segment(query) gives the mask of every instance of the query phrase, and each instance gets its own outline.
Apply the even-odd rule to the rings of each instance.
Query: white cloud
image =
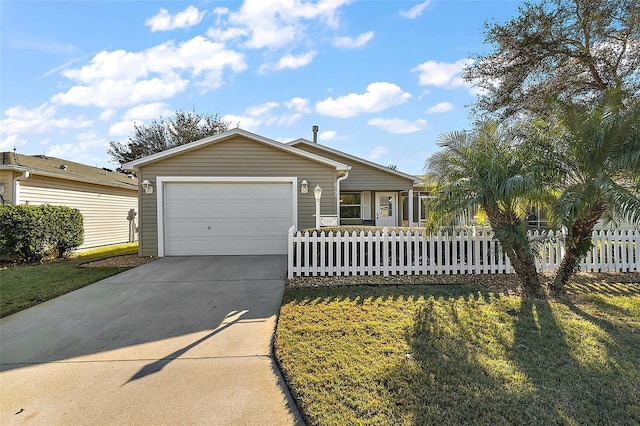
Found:
[[[222,16],[230,14],[229,13],[229,9],[225,7],[216,7],[215,9],[214,7],[213,13],[219,18]]]
[[[309,100],[304,98],[295,97],[290,100],[284,102],[285,106],[290,109],[303,113],[310,113],[311,111],[309,104]]]
[[[374,126],[389,133],[396,134],[404,134],[417,132],[428,128],[428,124],[425,120],[421,119],[410,121],[398,118],[387,119],[379,118],[368,120],[367,124]]]
[[[300,119],[303,115],[304,114],[298,113],[293,113],[295,114],[286,115],[279,117],[277,121],[277,125],[280,126],[289,126],[293,124]]]
[[[64,105],[91,106],[96,106],[104,108],[124,106],[152,100],[164,99],[169,98],[185,90],[188,86],[188,80],[181,79],[177,74],[168,75],[163,79],[157,77],[147,80],[136,81],[130,80],[119,81],[111,80],[103,80],[91,86],[74,86],[65,93],[60,93],[52,97],[53,102]]]
[[[161,8],[158,14],[146,20],[144,25],[151,26],[151,32],[171,30],[181,28],[188,28],[196,25],[200,23],[205,15],[204,11],[200,12],[195,6],[188,6],[187,8],[173,16],[169,14],[168,9]]]
[[[132,134],[134,130],[134,124],[138,122],[134,120],[124,120],[119,122],[112,124],[109,129],[109,135],[114,136],[127,136]]]
[[[90,126],[94,123],[81,117],[65,118],[55,118],[56,110],[55,106],[45,103],[31,110],[18,105],[4,111],[5,118],[0,121],[0,127],[3,133],[10,134],[38,134],[47,133],[56,130],[61,130],[81,128],[85,128]]]
[[[103,111],[99,116],[99,120],[104,121],[108,121],[112,119],[115,115],[117,111],[112,109],[110,109]]]
[[[426,114],[441,113],[447,112],[453,110],[454,108],[453,104],[452,104],[448,102],[441,102],[425,110]]]
[[[432,0],[427,0],[423,2],[416,5],[410,9],[408,10],[400,10],[399,15],[408,19],[414,19],[420,16],[424,10],[424,9],[430,5],[431,1]]]
[[[318,139],[321,140],[325,141],[334,139],[337,135],[337,133],[338,132],[329,130],[327,131],[319,132]]]
[[[273,115],[271,111],[279,107],[279,103],[275,102],[267,102],[265,103],[246,108],[243,115],[237,115],[229,114],[222,117],[223,120],[231,123],[232,128],[236,126],[249,131],[255,131],[262,125],[270,125],[278,122],[278,118]]]
[[[277,125],[278,126],[290,126],[306,114],[310,113],[309,100],[299,97],[295,97],[281,104],[273,101],[249,107],[245,109],[242,115],[235,115],[231,114],[223,116],[222,119],[231,123],[231,127],[235,127],[239,125],[240,128],[252,131],[256,131],[261,126]]]
[[[321,114],[334,117],[346,118],[355,116],[360,113],[369,112],[379,112],[391,107],[407,102],[411,95],[403,90],[395,84],[386,82],[374,82],[367,87],[366,93],[360,94],[352,93],[335,99],[331,97],[316,103],[316,111]]]
[[[167,116],[172,114],[174,112],[169,109],[167,104],[159,102],[154,103],[142,104],[128,110],[123,116],[123,120],[138,120],[157,119],[163,116]]]
[[[108,146],[108,141],[105,139],[99,139],[94,132],[90,132],[81,133],[76,136],[76,141],[67,143],[51,145],[47,147],[46,155],[60,158],[85,164],[99,167],[108,166],[103,155],[95,156],[95,152],[105,152]]]
[[[382,156],[388,153],[388,151],[386,147],[382,146],[377,146],[371,151],[367,157],[368,159],[372,160],[376,160],[380,158]]]
[[[250,107],[248,107],[245,111],[248,115],[253,116],[264,116],[268,114],[273,109],[278,107],[280,103],[274,102],[266,102],[266,103]]]
[[[97,106],[109,109],[169,98],[185,90],[192,83],[209,88],[215,88],[221,84],[224,71],[228,69],[234,72],[240,72],[247,68],[243,55],[225,48],[223,44],[210,41],[204,37],[198,36],[177,45],[172,41],[138,52],[130,52],[119,50],[109,52],[105,51],[96,54],[89,64],[82,67],[64,71],[63,75],[78,84],[67,91],[52,96],[52,102],[65,105]]]
[[[311,63],[317,52],[315,51],[310,51],[300,55],[287,55],[281,58],[275,68],[277,70],[289,68],[293,69],[305,66]]]
[[[366,44],[372,39],[374,35],[374,31],[368,31],[370,32],[363,33],[354,38],[348,37],[337,37],[334,41],[334,45],[339,48],[350,49],[360,48]]]
[[[14,147],[17,148],[22,146],[26,144],[28,140],[21,139],[19,135],[10,135],[3,139],[0,139],[0,152],[8,151],[12,151]]]
[[[214,40],[221,42],[225,42],[237,38],[248,35],[248,31],[240,28],[232,28],[224,29],[216,28],[212,28],[207,31],[206,35]]]
[[[447,88],[455,88],[466,85],[462,79],[461,75],[465,67],[473,63],[473,59],[461,59],[453,63],[430,61],[424,62],[411,70],[419,72],[419,84],[425,86],[433,86]]]
[[[338,11],[342,6],[351,2],[351,0],[339,0],[319,1],[314,3],[301,0],[274,0],[270,1],[258,0],[245,0],[237,12],[230,12],[226,9],[217,9],[215,13],[218,18],[215,28],[210,29],[208,33],[211,37],[223,37],[219,40],[228,40],[232,38],[241,38],[244,47],[253,49],[272,48],[278,48],[303,39],[308,23],[319,24],[332,28],[336,28],[339,22]]]
[[[223,120],[231,123],[230,127],[234,128],[238,127],[245,130],[255,132],[259,128],[262,123],[260,118],[250,116],[246,115],[237,115],[227,114],[222,117]]]

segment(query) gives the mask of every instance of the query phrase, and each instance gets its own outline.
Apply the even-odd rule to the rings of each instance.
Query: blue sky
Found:
[[[489,50],[483,42],[483,23],[489,20],[503,21],[516,15],[520,1],[415,1],[281,0],[209,1],[26,1],[1,1],[0,6],[0,152],[15,149],[20,153],[49,155],[102,167],[116,167],[106,152],[110,140],[125,141],[132,132],[134,122],[142,123],[183,110],[219,115],[238,127],[283,142],[302,137],[312,139],[311,125],[319,125],[319,143],[385,165],[393,164],[406,173],[421,174],[426,158],[438,149],[436,140],[439,134],[471,127],[468,105],[475,100],[476,90],[461,80],[461,71],[472,55]]]

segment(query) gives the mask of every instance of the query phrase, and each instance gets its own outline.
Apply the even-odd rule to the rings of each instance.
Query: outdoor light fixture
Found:
[[[153,186],[151,182],[149,180],[145,179],[141,184],[146,194],[152,194],[153,192]]]
[[[314,190],[315,201],[316,213],[316,229],[320,229],[320,202],[322,194],[322,188],[318,185],[317,185]]]
[[[300,188],[301,193],[305,194],[308,193],[308,183],[306,180],[302,180]]]
[[[4,185],[0,185],[0,194],[4,194],[5,190],[5,189]]]

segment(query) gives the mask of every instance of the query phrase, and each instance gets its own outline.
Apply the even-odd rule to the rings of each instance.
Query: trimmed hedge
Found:
[[[70,207],[45,205],[40,206],[0,204],[0,255],[18,256],[19,260],[32,262],[40,260],[51,255],[60,258],[68,257],[74,249],[82,244],[84,231],[82,215],[79,210]]]

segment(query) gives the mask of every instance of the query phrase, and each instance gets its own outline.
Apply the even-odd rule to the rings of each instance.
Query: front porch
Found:
[[[414,205],[416,198],[413,190],[398,190],[394,191],[386,190],[375,191],[377,190],[353,191],[346,190],[340,192],[339,203],[339,225],[362,225],[390,227],[401,226],[418,226],[419,222],[415,220],[416,209]]]

